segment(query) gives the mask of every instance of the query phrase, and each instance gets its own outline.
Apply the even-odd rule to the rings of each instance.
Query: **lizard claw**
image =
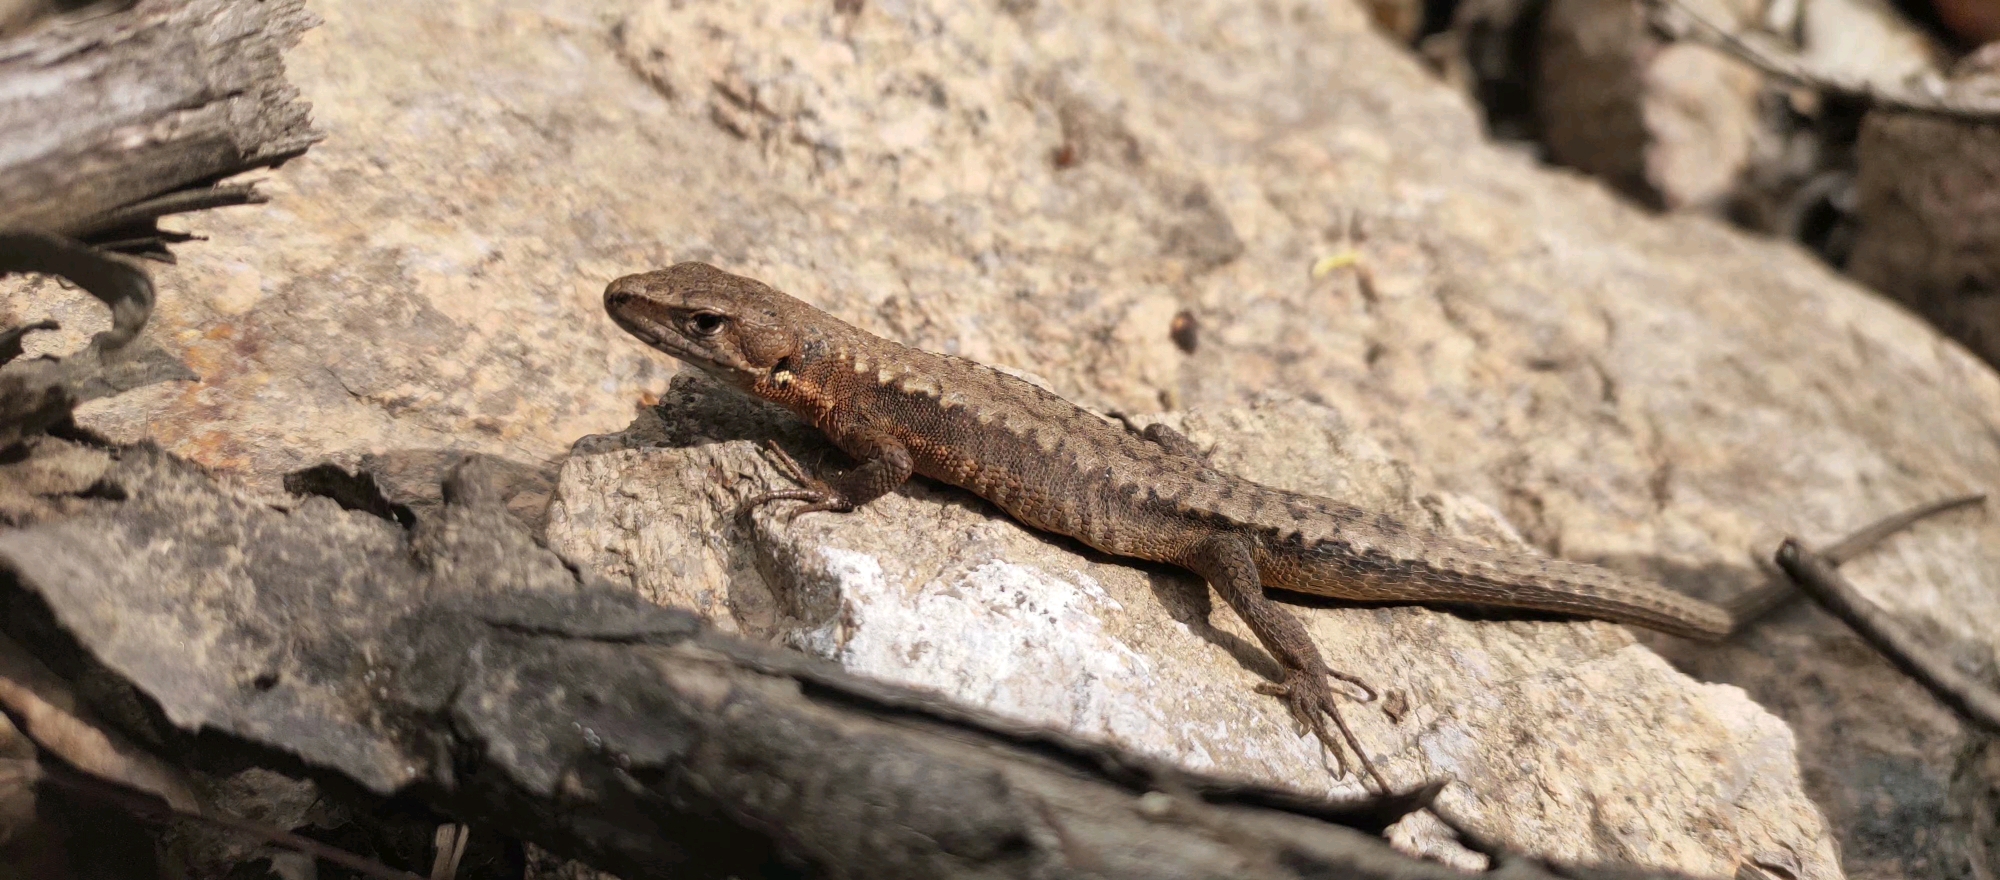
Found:
[[[786,523],[804,513],[829,510],[838,511],[851,510],[853,506],[842,494],[820,479],[808,473],[776,441],[767,441],[765,448],[767,455],[785,476],[802,487],[798,489],[769,491],[749,499],[738,508],[738,514],[742,515],[771,502],[791,500],[808,502],[785,515]]]
[[[1370,701],[1375,698],[1376,692],[1350,675],[1325,670],[1315,673],[1294,669],[1288,671],[1283,682],[1259,684],[1256,689],[1259,693],[1280,698],[1293,719],[1297,733],[1312,733],[1324,750],[1334,756],[1338,769],[1337,777],[1345,777],[1349,770],[1346,751],[1352,750],[1361,768],[1383,793],[1390,790],[1386,781],[1368,758],[1357,738],[1341,714],[1326,680],[1331,677],[1360,688]],[[1340,735],[1337,740],[1327,724],[1329,720]]]

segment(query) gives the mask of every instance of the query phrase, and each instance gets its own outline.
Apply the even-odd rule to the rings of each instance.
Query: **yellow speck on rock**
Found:
[[[1361,256],[1359,252],[1351,249],[1346,249],[1321,258],[1314,263],[1310,270],[1310,278],[1316,281],[1324,279],[1328,275],[1336,270],[1356,266],[1361,262]]]

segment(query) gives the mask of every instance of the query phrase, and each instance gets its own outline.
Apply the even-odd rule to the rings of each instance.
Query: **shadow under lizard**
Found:
[[[852,326],[765,284],[700,263],[686,263],[617,279],[604,292],[605,309],[620,327],[659,350],[704,370],[729,386],[790,409],[860,464],[829,481],[808,474],[773,444],[774,459],[801,488],[759,495],[748,507],[786,499],[803,502],[793,513],[852,510],[896,488],[914,473],[971,490],[1030,527],[1071,537],[1106,553],[1181,566],[1205,579],[1284,669],[1282,680],[1257,689],[1280,699],[1301,727],[1312,732],[1346,772],[1346,758],[1328,726],[1330,720],[1382,791],[1388,790],[1339,712],[1329,678],[1374,694],[1359,679],[1330,669],[1298,618],[1266,597],[1264,586],[1364,602],[1469,604],[1532,610],[1633,624],[1684,637],[1718,639],[1733,631],[1727,610],[1599,567],[1526,554],[1502,552],[1409,527],[1388,516],[1319,497],[1269,487],[1210,467],[1185,438],[1162,425],[1137,432],[1024,381],[972,361],[903,346]]]

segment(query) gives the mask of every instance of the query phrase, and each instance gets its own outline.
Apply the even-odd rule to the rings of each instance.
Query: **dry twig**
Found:
[[[1925,519],[1957,509],[1982,503],[1986,496],[1982,494],[1969,494],[1936,501],[1893,514],[1863,527],[1819,552],[1819,559],[1830,567],[1836,567],[1868,551],[1885,539]],[[1773,572],[1764,584],[1733,601],[1729,607],[1738,633],[1750,623],[1787,604],[1800,594],[1792,581]]]
[[[1961,717],[1991,733],[2000,734],[2000,692],[1959,671],[1948,658],[1924,645],[1920,639],[1880,607],[1863,597],[1834,567],[1833,552],[1811,553],[1797,538],[1788,538],[1782,543],[1774,558],[1802,591],[1847,624],[1901,670],[1922,685]],[[1873,536],[1874,541],[1922,517],[1925,508],[1903,515],[1899,523],[1885,522],[1881,533]],[[1932,513],[1972,503],[1969,499],[1956,499],[1927,508]]]

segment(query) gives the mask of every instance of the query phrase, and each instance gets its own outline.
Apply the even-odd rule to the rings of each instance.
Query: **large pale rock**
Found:
[[[287,60],[329,140],[270,178],[271,202],[185,221],[210,239],[183,247],[181,265],[163,270],[155,338],[204,377],[95,404],[86,421],[119,437],[151,436],[200,461],[266,482],[327,456],[415,461],[444,446],[509,458],[532,470],[583,435],[618,430],[675,369],[612,328],[598,303],[610,277],[689,258],[755,275],[891,338],[1040,372],[1068,396],[1132,412],[1193,409],[1219,419],[1264,390],[1322,404],[1440,495],[1490,506],[1540,550],[1663,577],[1692,593],[1724,597],[1759,577],[1751,561],[1789,531],[1820,541],[1896,507],[2000,482],[2000,379],[1953,343],[1789,249],[1747,239],[1704,219],[1647,217],[1585,182],[1485,146],[1474,113],[1344,5],[1313,2],[1049,3],[807,3],[426,0],[397,8],[324,0],[325,20]],[[1652,643],[1704,679],[1737,684],[1794,726],[1807,791],[1826,808],[1851,874],[1876,878],[1965,872],[1951,778],[1967,736],[1953,719],[1816,612],[1802,608],[1724,647]],[[1852,566],[1861,588],[1971,661],[1991,660],[2000,637],[2000,520],[1963,514],[1925,527]],[[1601,725],[1667,750],[1660,720],[1713,703],[1668,695],[1624,717],[1623,684],[1571,691],[1562,711],[1611,713]],[[1393,683],[1430,680],[1470,661],[1376,641],[1343,648],[1339,659]],[[1621,659],[1618,675],[1670,678],[1599,626],[1482,625]],[[1076,571],[1135,616],[1154,602],[1111,571],[1022,555],[1066,581],[1076,609],[1105,610]],[[1398,774],[1416,775],[1416,719],[1394,727],[1366,708],[1354,714]],[[1468,705],[1453,684],[1412,704],[1520,715],[1524,729],[1547,731],[1531,697]],[[1626,809],[1610,795],[1522,820],[1565,828]],[[885,512],[843,522],[799,521],[796,546],[856,533]],[[1535,739],[1519,747],[1550,777],[1619,772],[1543,758]],[[1202,682],[1254,718],[1242,671]],[[672,561],[729,603],[713,556]],[[42,292],[10,286],[4,313],[36,318]],[[1168,327],[1185,310],[1201,328],[1192,354],[1175,347]],[[1359,651],[1410,658],[1425,678],[1381,666]],[[1303,744],[1261,745],[1269,761],[1308,760]],[[1731,786],[1701,807],[1731,829]],[[1670,805],[1702,781],[1649,782]],[[1786,758],[1741,784],[1783,786]],[[1346,252],[1360,263],[1314,276],[1314,263]],[[1726,858],[1737,842],[1717,842],[1686,859]],[[1617,836],[1665,851],[1680,837]],[[1444,621],[1403,610],[1358,617]],[[1543,682],[1525,671],[1478,681]],[[665,478],[620,483],[651,494]],[[1798,855],[1826,873],[1823,850]],[[1700,821],[1662,812],[1642,822]]]
[[[1315,739],[1298,736],[1278,702],[1253,692],[1278,671],[1237,618],[1212,606],[1206,586],[1182,572],[1100,556],[1069,541],[1029,532],[968,493],[919,482],[852,513],[787,517],[783,503],[741,515],[743,500],[784,483],[753,441],[780,433],[801,447],[798,428],[705,382],[684,383],[625,434],[587,439],[562,470],[547,532],[551,547],[658,602],[693,608],[721,624],[835,660],[851,671],[937,690],[1030,721],[1064,728],[1199,768],[1325,792],[1339,788]],[[1561,860],[1630,862],[1722,877],[1749,860],[1801,866],[1800,877],[1839,877],[1833,846],[1817,810],[1801,793],[1790,731],[1733,686],[1695,683],[1608,623],[1478,622],[1422,608],[1320,608],[1300,610],[1333,667],[1358,675],[1384,691],[1384,706],[1352,706],[1346,714],[1393,786],[1451,777],[1440,806],[1508,844]],[[1227,466],[1276,485],[1348,498],[1434,529],[1523,549],[1489,506],[1437,490],[1416,469],[1395,461],[1326,407],[1278,397],[1235,410],[1168,419]],[[1421,826],[1404,829],[1406,845],[1448,858],[1463,858]]]

